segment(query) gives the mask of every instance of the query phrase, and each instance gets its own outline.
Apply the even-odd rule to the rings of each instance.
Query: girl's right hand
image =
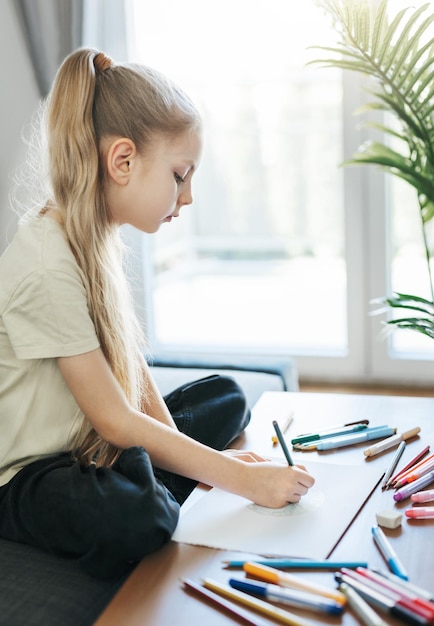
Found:
[[[304,496],[313,485],[316,480],[305,469],[299,466],[289,466],[274,462],[269,462],[249,463],[247,462],[243,464],[243,472],[244,491],[243,495],[259,505],[271,508],[280,508],[289,503],[297,503]]]

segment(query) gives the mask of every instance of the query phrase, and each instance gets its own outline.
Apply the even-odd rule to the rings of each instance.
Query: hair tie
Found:
[[[113,62],[111,58],[106,55],[102,52],[99,52],[94,58],[93,63],[96,73],[102,73],[113,66]]]

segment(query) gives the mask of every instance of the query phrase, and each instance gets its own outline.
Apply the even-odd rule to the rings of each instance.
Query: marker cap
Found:
[[[416,507],[410,508],[405,511],[405,515],[411,519],[424,519],[434,518],[434,506],[430,506],[428,507]]]
[[[431,490],[419,491],[411,495],[411,498],[410,498],[412,502],[421,503],[430,501],[434,501],[434,489],[429,489]]]

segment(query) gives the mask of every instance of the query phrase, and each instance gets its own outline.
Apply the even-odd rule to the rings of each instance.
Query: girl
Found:
[[[178,521],[179,506],[199,481],[231,491],[264,506],[281,507],[288,501],[297,502],[315,481],[304,469],[268,462],[252,453],[221,452],[246,426],[250,415],[241,391],[232,379],[214,376],[180,388],[162,400],[143,357],[144,342],[132,308],[122,266],[118,227],[127,223],[149,234],[179,215],[181,207],[192,203],[191,180],[200,160],[201,134],[199,114],[184,93],[155,71],[141,66],[116,64],[103,53],[83,48],[70,55],[60,67],[45,107],[49,178],[43,206],[21,223],[16,236],[0,260],[0,537],[37,545],[56,554],[78,558],[82,569],[97,577],[113,577],[169,540]]]

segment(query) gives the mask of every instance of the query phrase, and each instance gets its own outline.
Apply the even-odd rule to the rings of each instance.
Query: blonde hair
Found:
[[[117,136],[130,138],[140,152],[145,152],[149,143],[157,133],[174,136],[199,126],[199,114],[189,98],[175,85],[155,70],[137,64],[115,64],[105,53],[92,49],[79,49],[67,57],[59,69],[47,101],[46,119],[48,152],[48,169],[53,202],[60,212],[67,239],[85,280],[89,309],[103,353],[131,405],[139,410],[143,408],[146,395],[143,372],[144,337],[135,316],[128,286],[122,267],[122,246],[118,228],[111,220],[104,193],[104,172],[101,166],[101,142],[104,137]],[[116,459],[120,450],[102,440],[86,419],[75,443],[75,456],[84,463],[95,462],[99,465],[111,465]]]

